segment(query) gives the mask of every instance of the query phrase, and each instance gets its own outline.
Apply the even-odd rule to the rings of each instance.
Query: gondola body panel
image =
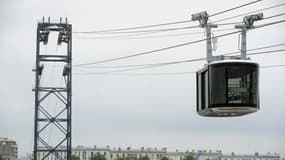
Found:
[[[198,114],[202,116],[223,117],[227,117],[240,116],[248,114],[255,112],[259,109],[259,91],[258,87],[259,65],[255,63],[248,60],[224,60],[222,61],[218,61],[206,64],[204,68],[200,70],[196,73],[197,85],[197,110]]]

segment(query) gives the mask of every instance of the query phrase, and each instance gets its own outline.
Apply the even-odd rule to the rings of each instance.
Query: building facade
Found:
[[[139,149],[133,149],[129,147],[127,148],[122,148],[120,147],[111,149],[110,146],[103,147],[99,147],[95,146],[91,147],[78,146],[72,148],[72,155],[77,157],[81,160],[90,160],[93,155],[99,154],[104,156],[108,160],[115,160],[119,158],[125,157],[134,158],[132,159],[139,158],[144,156],[148,156],[150,160],[160,160],[164,157],[166,157],[170,160],[183,160],[186,155],[191,154],[197,160],[281,160],[279,154],[262,154],[256,153],[251,155],[239,154],[231,153],[233,154],[222,154],[221,150],[212,151],[200,150],[196,151],[192,150],[191,152],[187,151],[185,152],[181,152],[177,150],[173,152],[167,151],[167,148],[157,149],[159,148],[146,148],[142,147]],[[46,160],[62,160],[58,158],[54,154],[50,154]],[[43,153],[39,153],[38,158],[42,159],[46,155]],[[59,152],[58,155],[64,159],[67,157]]]
[[[16,142],[16,141],[8,139],[9,138],[4,138],[0,137],[0,154],[3,160],[17,160],[18,156],[18,148]]]
[[[233,153],[229,155],[223,155],[221,158],[221,160],[281,160],[280,156],[276,153],[272,154],[271,153],[263,154],[256,153],[251,155],[241,154],[237,154]]]

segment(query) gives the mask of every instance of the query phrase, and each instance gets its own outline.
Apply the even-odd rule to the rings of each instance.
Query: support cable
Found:
[[[205,32],[201,32],[183,33],[177,34],[163,35],[151,36],[135,37],[132,36],[139,36],[149,34],[158,33],[156,32],[152,32],[148,33],[143,33],[127,35],[112,36],[106,37],[78,37],[74,39],[137,39],[152,38],[167,37],[171,37],[187,35],[201,34]],[[231,22],[227,23],[219,23],[215,25],[221,26],[230,25],[234,25],[242,23],[243,22]],[[263,18],[263,20],[274,18],[285,15],[285,13],[281,13],[281,14],[274,15],[267,17]],[[235,30],[233,29],[222,29],[220,30],[213,30],[216,32],[224,31],[229,30]],[[171,29],[169,30],[161,30],[164,31],[171,31]],[[188,27],[184,27],[180,29],[185,29]],[[175,28],[174,30],[179,30],[179,28]],[[220,21],[218,20],[219,21],[214,21],[216,22]]]
[[[151,34],[159,32],[172,31],[174,31],[184,29],[197,28],[197,26],[192,26],[176,28],[157,29],[151,30],[135,30],[137,29],[145,28],[156,27],[160,26],[176,24],[183,23],[192,22],[192,20],[184,20],[186,21],[181,21],[165,23],[152,25],[143,26],[124,28],[115,29],[96,31],[82,31],[74,32],[72,33],[81,34],[131,34],[136,33],[147,34]],[[281,3],[281,4],[253,11],[252,11],[234,16],[225,18],[218,20],[212,22],[214,23],[219,22],[235,18],[250,14],[275,8],[285,5],[285,3]],[[209,17],[211,17],[224,13],[237,9],[262,1],[263,0],[258,0],[239,6],[226,10],[210,15]],[[222,25],[228,25],[226,24],[219,24]],[[134,30],[134,31],[127,31],[129,30]]]
[[[86,33],[101,34],[113,33],[117,34],[119,30],[120,31],[133,30],[145,28],[157,27],[162,26],[178,24],[192,22],[192,20],[183,20],[185,21],[180,21],[164,23],[149,25],[133,27],[121,28],[117,29],[113,29],[97,31],[81,32],[72,32],[74,33],[78,33],[82,34]],[[210,17],[218,15],[234,10],[256,3],[261,1],[263,0],[256,0],[251,2],[235,7],[222,11],[218,12],[214,14],[210,15]],[[145,31],[139,31],[142,32],[147,32]]]
[[[177,64],[193,62],[198,61],[202,61],[207,59],[205,58],[198,58],[196,59],[192,59],[181,61],[170,62],[157,64],[155,65],[145,66],[134,68],[129,69],[117,70],[106,72],[87,72],[81,74],[109,74],[123,72],[138,70],[153,68],[165,66]],[[280,49],[278,50],[273,50],[260,52],[248,53],[248,55],[254,55],[267,54],[271,53],[284,52],[285,50],[285,49]],[[224,55],[228,55],[233,53],[226,53],[228,54],[222,54]]]
[[[149,34],[159,33],[163,32],[172,31],[182,30],[194,28],[198,28],[200,26],[189,26],[187,27],[169,28],[164,29],[148,30],[131,31],[121,32],[99,32],[95,32],[91,31],[87,32],[77,32],[75,33],[88,34],[116,34],[114,35],[123,34],[131,34],[129,35],[121,35],[117,36],[109,37],[104,37],[92,38],[84,37],[74,38],[77,39],[100,39],[119,38],[122,36],[122,37],[137,36]],[[225,18],[211,22],[214,23],[220,22],[231,19],[236,18],[250,14],[275,8],[285,5],[285,3],[284,3],[277,5],[261,9],[245,13],[230,17]],[[229,25],[233,25],[241,23],[242,22],[231,22],[227,23],[219,23],[216,25],[222,26]],[[265,19],[263,20],[277,17],[285,15],[284,14],[284,13],[276,15],[264,18]],[[138,34],[135,34],[136,33]]]
[[[199,25],[195,25],[195,26],[182,27],[172,28],[161,29],[145,30],[131,31],[115,32],[102,32],[104,33],[98,32],[89,31],[83,32],[75,32],[73,33],[88,34],[127,34],[138,33],[153,32],[160,32],[171,31],[182,30],[194,28],[199,28]]]
[[[156,27],[170,25],[185,23],[191,22],[191,20],[183,20],[185,21],[180,21],[165,23],[150,25],[141,26],[135,27],[122,28],[116,29],[105,30],[97,31],[89,31],[89,32],[98,34],[102,34],[110,32],[113,32],[111,33],[119,31],[132,30],[146,28]],[[85,32],[72,32],[75,33],[87,33]]]
[[[207,40],[206,38],[202,39],[189,42],[176,45],[171,46],[158,49],[144,52],[130,55],[114,58],[104,60],[100,61],[85,63],[73,65],[73,66],[77,66],[92,65],[96,64],[109,62],[119,60],[126,59],[128,58],[140,56],[149,54],[162,51],[171,49],[180,47],[185,46],[192,44],[198,43]],[[234,31],[236,32],[232,32],[220,35],[213,37],[214,38],[222,37],[234,34],[240,33],[242,31]]]
[[[130,35],[121,35],[117,36],[95,37],[77,37],[73,39],[88,40],[114,40],[131,39],[144,39],[155,38],[170,37],[174,37],[190,35],[204,34],[206,32],[202,31],[198,31],[200,32],[193,32],[173,34],[156,35],[150,36],[142,36],[140,35],[145,35],[147,34]],[[229,28],[225,29],[221,29],[213,30],[213,32],[219,32],[228,31],[237,30],[234,28]],[[235,24],[240,24],[238,23],[232,23]],[[223,25],[222,23],[221,25]]]
[[[241,14],[233,16],[228,17],[213,21],[212,23],[215,23],[224,21],[236,18],[247,15],[259,12],[268,10],[283,6],[285,5],[285,3],[281,3],[281,4],[276,5],[265,8],[260,9],[253,11],[248,12]]]
[[[274,18],[281,16],[284,16],[285,14],[285,13],[280,13],[282,14],[279,14],[267,17],[263,18],[263,20]]]
[[[235,7],[228,9],[224,11],[218,12],[209,16],[210,17],[216,16],[227,12],[232,11],[237,9],[242,8],[249,5],[254,4],[263,0],[257,0],[255,1],[250,2],[246,4],[245,4]]]
[[[171,49],[176,48],[193,44],[205,41],[208,39],[206,38],[202,39],[189,42],[176,45],[171,46],[158,49],[144,52],[139,53],[125,56],[114,58],[104,60],[93,62],[85,63],[74,65],[72,66],[77,66],[92,65],[96,64],[109,62],[114,61],[131,58],[134,57],[150,54],[157,52],[158,52]],[[252,30],[268,26],[285,22],[285,20],[279,20],[281,21],[277,21],[265,24],[260,25],[250,29],[248,30]],[[240,31],[234,31],[236,32],[232,32],[216,36],[212,37],[212,39],[213,39],[217,38],[231,35],[236,34],[242,32]]]
[[[192,74],[196,74],[196,72],[194,71],[191,71],[187,72],[170,72],[154,73],[124,73],[110,74],[108,75],[123,76],[153,76],[170,75],[179,75]],[[263,69],[272,68],[276,68],[285,67],[285,64],[281,64],[279,65],[274,65],[262,66],[259,68]],[[75,74],[78,75],[87,75],[85,74]],[[107,75],[105,74],[96,74],[99,75]]]
[[[179,61],[159,63],[142,64],[132,65],[127,65],[111,66],[73,66],[77,68],[79,67],[82,68],[86,68],[90,69],[94,68],[98,69],[103,68],[129,68],[136,67],[151,66],[160,65],[176,63],[182,62],[182,63],[186,61],[184,59],[183,61]],[[276,47],[285,46],[285,43],[280,43],[282,44],[267,45],[269,46],[260,47],[246,50],[249,51],[253,51],[265,49],[272,48]],[[224,54],[220,54],[223,55],[231,55],[240,53],[240,51],[234,51],[236,52],[231,52]],[[198,60],[202,59],[203,60],[206,58],[198,58]],[[187,61],[188,63],[188,60]]]

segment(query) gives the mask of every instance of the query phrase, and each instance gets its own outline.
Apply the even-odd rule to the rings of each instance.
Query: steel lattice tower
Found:
[[[43,21],[38,23],[37,28],[36,53],[36,66],[34,70],[35,72],[35,87],[33,90],[35,93],[35,108],[34,131],[34,149],[33,156],[34,160],[43,160],[50,156],[55,156],[59,160],[71,160],[71,113],[72,73],[72,25],[67,23],[67,18],[63,24],[61,17],[59,23],[51,23],[49,17],[47,21],[43,18]],[[62,73],[58,74],[64,79],[65,83],[63,86],[52,86],[41,83],[41,77],[45,74],[46,70],[45,65],[50,62],[62,65]],[[58,34],[57,45],[64,44],[64,53],[60,55],[56,54],[41,54],[41,47],[48,44],[50,32]],[[51,96],[61,103],[62,107],[55,113],[50,112],[45,102]],[[49,140],[42,134],[50,127],[54,127],[61,137],[57,139],[53,137],[54,144],[49,144]]]

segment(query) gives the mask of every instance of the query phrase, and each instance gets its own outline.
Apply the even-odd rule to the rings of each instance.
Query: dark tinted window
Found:
[[[202,73],[201,78],[201,97],[202,101],[201,108],[204,109],[205,109],[205,108],[206,103],[205,105],[206,101],[205,103],[206,97],[205,99],[206,93],[205,94],[206,87],[205,82],[206,82],[205,78],[206,78],[204,73]]]
[[[198,87],[199,97],[199,105],[201,105],[201,109],[204,109],[208,107],[208,71],[206,71],[202,73],[201,74],[199,77],[198,85],[199,89]]]
[[[219,65],[210,68],[210,103],[213,104],[222,104],[226,103],[227,99],[226,98],[226,81],[225,72],[226,74],[225,66],[221,65]]]
[[[258,72],[258,67],[256,64],[242,63],[222,63],[220,64],[215,64],[210,66],[210,101],[211,105],[218,106],[228,106],[257,105],[257,100]]]

